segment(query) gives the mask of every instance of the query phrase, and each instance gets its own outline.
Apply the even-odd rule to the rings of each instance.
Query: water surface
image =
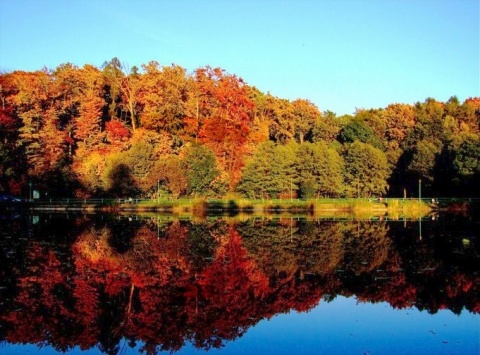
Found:
[[[309,220],[305,218],[282,218],[258,217],[250,219],[214,218],[199,220],[180,220],[165,216],[146,216],[40,214],[32,215],[5,216],[1,222],[0,349],[3,353],[119,353],[156,352],[202,353],[206,351],[225,354],[240,353],[331,353],[372,354],[401,353],[478,354],[480,350],[480,246],[477,221],[468,217],[441,216],[436,220],[400,221]]]

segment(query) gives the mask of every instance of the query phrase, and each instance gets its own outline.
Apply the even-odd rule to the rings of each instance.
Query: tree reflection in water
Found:
[[[292,310],[307,311],[323,300],[330,301],[338,295],[353,296],[363,302],[387,302],[394,308],[414,307],[434,313],[441,309],[448,309],[457,314],[463,311],[480,313],[479,241],[465,222],[460,233],[455,232],[453,225],[441,222],[424,223],[420,241],[417,222],[319,221],[291,218],[274,219],[256,218],[240,221],[220,218],[202,221],[178,220],[167,217],[144,218],[94,215],[86,216],[42,215],[34,220],[30,216],[5,220],[1,236],[0,338],[12,343],[50,344],[57,350],[66,351],[75,346],[85,349],[96,347],[107,353],[116,353],[124,337],[132,347],[139,341],[146,352],[153,353],[159,350],[179,351],[187,341],[202,349],[216,348],[240,336],[259,320]]]

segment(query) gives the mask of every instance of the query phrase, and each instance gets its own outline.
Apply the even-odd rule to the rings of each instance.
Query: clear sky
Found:
[[[479,0],[312,0],[308,1],[226,0],[158,0],[115,1],[105,0],[0,0],[0,71],[50,69],[67,62],[82,66],[87,63],[100,67],[104,61],[117,57],[130,66],[139,66],[155,59],[162,65],[178,64],[190,72],[201,66],[219,67],[244,79],[247,83],[275,96],[288,99],[305,98],[315,103],[322,111],[330,110],[340,114],[353,113],[356,108],[378,108],[395,102],[412,103],[431,97],[443,101],[456,94],[461,101],[472,96],[480,96],[479,51]]]

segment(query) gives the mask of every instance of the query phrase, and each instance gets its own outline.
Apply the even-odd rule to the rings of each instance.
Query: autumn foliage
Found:
[[[352,115],[337,116],[331,111],[322,112],[308,99],[287,100],[263,93],[240,78],[219,68],[203,67],[189,73],[179,65],[161,66],[155,61],[131,68],[114,58],[99,68],[88,64],[81,67],[66,63],[52,70],[46,69],[32,72],[18,71],[0,74],[0,191],[27,197],[30,182],[41,192],[41,197],[85,197],[134,195],[146,198],[156,196],[159,180],[163,190],[173,198],[187,195],[220,196],[235,192],[251,197],[274,198],[294,195],[301,197],[368,197],[386,195],[402,196],[404,189],[411,195],[415,191],[418,179],[422,179],[425,194],[448,195],[478,195],[480,191],[474,182],[479,176],[480,107],[478,97],[469,98],[462,103],[454,96],[444,103],[430,98],[414,104],[392,103],[385,108],[359,109]],[[214,156],[214,164],[208,168],[216,174],[206,185],[198,186],[187,176],[188,169],[175,169],[180,186],[172,184],[172,166],[193,166],[188,159],[192,146],[201,145]],[[260,162],[258,153],[266,150],[275,157],[283,156],[283,165],[272,160]],[[126,181],[112,181],[112,172],[122,162]],[[369,154],[358,153],[360,143]],[[263,181],[267,174],[275,181]],[[376,174],[365,174],[365,167]],[[266,172],[262,177],[253,170]]]

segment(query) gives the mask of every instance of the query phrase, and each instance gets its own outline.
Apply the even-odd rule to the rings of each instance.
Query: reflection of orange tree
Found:
[[[102,275],[99,284],[95,286],[101,293],[104,287],[105,295],[115,302],[115,312],[119,313],[115,319],[111,319],[113,328],[109,330],[114,335],[120,334],[147,342],[145,350],[155,348],[157,344],[162,344],[162,348],[172,350],[178,349],[183,346],[187,331],[185,323],[186,315],[183,304],[184,294],[195,288],[195,282],[195,272],[199,272],[202,267],[211,263],[208,259],[203,260],[203,266],[200,261],[193,263],[189,251],[198,239],[193,232],[195,225],[179,221],[175,221],[165,226],[142,225],[131,240],[127,249],[111,246],[114,236],[109,228],[91,229],[81,234],[74,246],[77,271],[85,273],[85,277],[80,276],[76,279],[90,279],[92,275]],[[207,256],[214,246],[224,239],[218,231],[222,229],[214,225],[210,231],[211,237],[205,239]]]
[[[189,285],[193,276],[191,272],[191,264],[186,253],[186,247],[189,229],[179,221],[175,221],[162,230],[162,237],[157,237],[156,233],[146,228],[141,229],[137,235],[147,241],[146,245],[150,250],[151,255],[147,259],[150,263],[150,267],[142,269],[149,281],[144,283],[138,293],[138,306],[135,312],[135,316],[132,320],[132,326],[125,330],[126,334],[134,338],[141,339],[146,343],[145,349],[154,352],[157,345],[162,343],[162,350],[178,350],[183,346],[185,329],[185,314],[182,297],[185,285]]]
[[[104,227],[99,230],[92,229],[80,235],[74,247],[77,263],[86,262],[94,272],[104,275],[107,294],[112,295],[122,292],[127,285],[130,289],[129,300],[126,310],[128,315],[132,309],[132,298],[136,288],[141,288],[152,285],[161,286],[169,283],[177,270],[188,273],[188,263],[183,254],[183,247],[187,230],[178,221],[171,224],[167,231],[167,238],[157,238],[156,234],[146,226],[141,226],[137,231],[129,249],[122,253],[111,247],[109,240],[115,237],[108,228]]]
[[[416,301],[416,307],[423,311],[424,309],[433,314],[443,309],[448,309],[456,314],[460,314],[464,308],[475,313],[480,313],[480,303],[479,299],[480,291],[480,276],[477,274],[466,276],[468,275],[456,270],[449,272],[442,268],[437,269],[422,273],[420,280],[415,280],[419,296]]]
[[[110,246],[110,240],[115,237],[108,228],[104,227],[99,230],[93,229],[80,235],[73,247],[77,258],[83,258],[96,268],[105,270],[123,274],[131,280],[136,280],[136,286],[142,286],[152,284],[158,284],[162,285],[168,282],[174,268],[185,270],[188,264],[183,255],[183,250],[187,229],[177,221],[171,224],[168,228],[166,238],[158,238],[155,232],[144,225],[137,230],[128,250],[121,253]],[[112,294],[119,291],[114,287],[108,292]],[[154,280],[148,275],[155,274]]]
[[[78,296],[79,312],[91,314],[91,317],[102,317],[106,326],[100,330],[108,335],[108,341],[102,346],[113,350],[122,336],[133,339],[142,339],[148,344],[157,344],[161,341],[167,349],[179,349],[183,344],[182,332],[168,327],[177,325],[177,307],[169,301],[175,299],[178,292],[175,283],[186,284],[189,273],[189,263],[184,252],[184,246],[188,230],[180,222],[176,221],[162,229],[162,237],[158,237],[158,232],[147,225],[142,225],[136,232],[130,243],[130,247],[121,253],[109,244],[114,236],[109,228],[88,229],[79,236],[73,247],[75,254],[75,264],[78,274],[75,278],[75,291]],[[103,313],[96,314],[88,307],[94,307],[98,295],[109,301],[100,305]],[[90,330],[95,332],[91,324],[86,323],[85,331]],[[90,320],[88,315],[85,320]],[[94,345],[89,341],[89,346]]]

